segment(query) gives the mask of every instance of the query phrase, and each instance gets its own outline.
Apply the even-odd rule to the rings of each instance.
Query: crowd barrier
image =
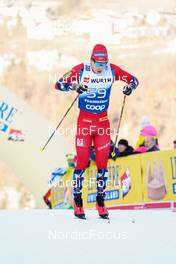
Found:
[[[131,155],[127,157],[117,158],[116,161],[110,160],[108,162],[109,177],[108,179],[106,193],[106,204],[109,209],[132,209],[155,208],[169,208],[176,207],[176,151],[159,151],[157,152],[152,152],[143,154]],[[65,204],[72,204],[72,172],[70,172],[62,177],[62,184],[52,187],[52,208],[60,208]],[[92,161],[90,167],[86,170],[83,191],[84,208],[95,208],[96,192],[96,176],[97,170],[95,162]]]

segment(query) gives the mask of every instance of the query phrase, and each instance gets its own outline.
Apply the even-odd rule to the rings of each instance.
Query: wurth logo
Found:
[[[92,80],[91,78],[91,83],[105,83],[112,82],[112,78],[93,78]]]

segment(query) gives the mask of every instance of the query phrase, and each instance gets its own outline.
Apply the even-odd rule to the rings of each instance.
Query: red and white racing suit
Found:
[[[78,106],[80,110],[77,122],[76,148],[77,156],[77,164],[73,176],[73,180],[78,183],[74,185],[74,194],[80,193],[82,189],[82,184],[84,177],[84,171],[87,167],[89,159],[91,146],[93,141],[96,157],[96,164],[98,169],[97,178],[97,189],[98,193],[103,193],[106,187],[106,183],[108,175],[107,168],[107,164],[110,147],[110,126],[107,114],[109,103],[110,94],[113,82],[118,80],[126,82],[128,84],[133,83],[133,87],[137,87],[138,83],[137,79],[132,75],[113,64],[107,63],[102,72],[98,74],[94,73],[91,68],[90,63],[85,62],[74,67],[55,83],[55,88],[62,91],[74,90],[73,85],[75,83],[80,83],[85,85],[88,87],[87,91],[79,95],[79,99]]]

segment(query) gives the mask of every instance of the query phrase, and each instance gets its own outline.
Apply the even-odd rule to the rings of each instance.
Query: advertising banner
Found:
[[[167,204],[162,202],[171,202],[176,200],[176,152],[171,151],[163,152],[154,152],[141,155],[142,180],[142,191],[143,195],[144,203],[150,203],[154,205],[160,204],[167,205]]]
[[[116,159],[116,161],[110,160],[108,162],[108,167],[109,175],[107,183],[106,194],[105,201],[106,199],[106,206],[113,209],[131,209],[154,208],[169,208],[176,205],[176,151],[165,151],[152,152],[143,154],[133,155],[126,157]],[[83,191],[84,208],[95,208],[96,196],[97,191],[96,188],[97,184],[96,180],[97,170],[95,162],[93,160],[85,172],[83,187]],[[72,191],[73,184],[72,179],[72,175],[73,171],[71,171],[62,177],[63,183],[59,186],[52,188],[52,203],[54,208],[62,208],[64,204],[73,204]]]
[[[116,159],[116,161],[110,160],[109,159],[108,166],[109,175],[107,183],[106,196],[105,198],[107,207],[110,207],[118,205],[141,204],[142,202],[142,197],[141,186],[142,188],[141,173],[140,166],[139,155],[135,155],[137,156],[132,156]],[[85,177],[86,182],[83,189],[84,204],[86,208],[95,208],[96,192],[96,175],[97,171],[95,163],[86,170]]]

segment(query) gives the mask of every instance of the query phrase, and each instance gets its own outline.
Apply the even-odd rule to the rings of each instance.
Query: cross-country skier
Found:
[[[123,93],[128,96],[138,86],[138,82],[137,78],[122,69],[115,64],[109,63],[107,50],[105,46],[101,44],[96,44],[93,49],[90,60],[89,62],[82,63],[74,67],[55,83],[55,88],[62,91],[67,91],[74,90],[80,94],[78,106],[80,110],[77,122],[76,149],[77,153],[77,163],[73,175],[73,179],[75,183],[73,188],[74,200],[74,215],[80,218],[85,218],[85,215],[83,207],[82,194],[82,187],[84,176],[84,172],[87,166],[89,159],[91,146],[93,141],[95,149],[97,170],[97,186],[96,207],[98,210],[99,216],[103,218],[108,218],[108,211],[104,203],[106,184],[108,177],[107,164],[110,147],[110,126],[107,114],[111,89],[114,81],[123,81],[127,84],[123,89]]]

